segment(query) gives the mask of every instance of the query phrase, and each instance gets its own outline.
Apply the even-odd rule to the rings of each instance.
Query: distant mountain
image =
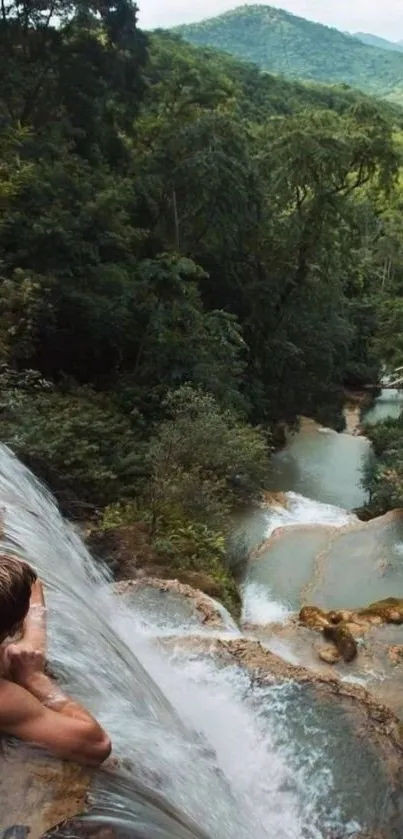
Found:
[[[372,94],[403,104],[403,54],[363,43],[360,39],[331,28],[315,23],[270,6],[248,5],[198,23],[176,27],[174,31],[193,44],[210,46],[257,64],[262,68],[287,77],[333,84],[346,84]]]
[[[360,32],[356,32],[353,36],[365,44],[376,47],[386,50],[392,51],[403,52],[403,42],[401,41],[393,42],[378,36],[372,34]]]

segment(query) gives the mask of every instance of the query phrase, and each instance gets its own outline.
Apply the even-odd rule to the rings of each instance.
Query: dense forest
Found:
[[[399,185],[402,114],[361,94],[337,87],[314,87],[278,79],[213,51],[191,47],[177,36],[161,33],[148,37],[137,28],[136,7],[128,1],[77,3],[4,2],[0,30],[2,65],[0,108],[1,436],[55,491],[64,511],[75,516],[98,515],[101,527],[145,521],[156,557],[223,577],[225,563],[238,561],[226,553],[225,518],[232,505],[264,487],[269,453],[284,429],[304,413],[341,429],[343,389],[378,379],[381,363],[397,363],[403,351],[395,337],[403,335],[402,194]],[[225,571],[229,598],[232,577]]]
[[[263,5],[244,5],[216,17],[191,24],[177,27],[173,30],[194,45],[208,46],[225,51],[238,58],[256,63],[264,70],[293,78],[333,84],[346,84],[368,93],[403,104],[403,56],[397,44],[394,51],[392,43],[388,50],[384,48],[389,42],[377,45],[375,36],[353,36],[294,15],[275,7]]]

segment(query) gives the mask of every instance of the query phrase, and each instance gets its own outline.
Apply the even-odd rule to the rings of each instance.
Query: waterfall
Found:
[[[248,677],[194,659],[182,670],[158,650],[148,630],[144,633],[134,613],[110,591],[108,573],[92,559],[73,526],[63,520],[51,495],[5,446],[0,446],[0,501],[4,549],[26,559],[36,569],[45,586],[49,615],[49,658],[63,686],[97,716],[112,738],[115,756],[122,759],[122,769],[114,777],[99,771],[95,791],[95,806],[81,824],[112,824],[129,836],[150,839],[282,839],[319,838],[312,815],[312,827],[306,826],[308,808],[311,818],[314,797],[292,767],[289,750],[279,747],[269,728],[263,729],[252,706],[246,701]]]

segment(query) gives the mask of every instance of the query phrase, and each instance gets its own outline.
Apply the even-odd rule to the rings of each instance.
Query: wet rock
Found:
[[[371,604],[367,607],[353,610],[333,610],[327,611],[314,606],[304,606],[299,613],[299,623],[316,631],[322,631],[325,638],[333,642],[345,662],[351,662],[356,658],[358,650],[356,641],[364,636],[375,627],[380,627],[385,624],[399,625],[403,624],[403,599],[390,597]],[[333,657],[326,648],[323,656],[319,650],[319,658],[329,663],[336,663],[337,659],[330,661]]]
[[[189,586],[202,592],[211,597],[221,599],[223,595],[223,590],[221,585],[208,574],[203,572],[187,570],[183,570],[178,575],[179,582]]]
[[[396,715],[361,686],[340,680],[336,675],[316,672],[288,662],[263,647],[260,642],[242,638],[238,639],[224,640],[205,636],[195,637],[178,636],[174,638],[160,638],[158,642],[163,649],[197,653],[213,656],[224,664],[235,664],[247,670],[252,680],[261,683],[278,683],[290,681],[313,686],[318,697],[325,700],[345,702],[357,715],[359,730],[376,744],[381,753],[388,759],[391,771],[401,773],[403,756],[403,726]]]
[[[174,558],[157,555],[153,546],[148,527],[145,523],[139,522],[129,526],[121,526],[100,530],[94,530],[87,535],[86,542],[93,555],[108,566],[114,579],[118,581],[131,580],[144,577],[177,581],[202,591],[208,595],[221,601],[237,620],[241,610],[241,597],[233,576],[223,566],[216,577],[207,572],[181,567],[181,563]]]
[[[403,645],[391,645],[388,650],[388,658],[391,663],[395,665],[403,664]]]
[[[334,646],[328,645],[329,646],[319,648],[317,652],[318,652],[319,658],[326,663],[331,664],[335,664],[341,661],[342,657],[340,653]]]
[[[318,607],[312,606],[305,606],[300,610],[299,617],[300,623],[312,629],[321,629],[329,624],[329,620],[328,613]]]
[[[315,673],[330,674],[337,678],[356,679],[358,684],[365,684],[368,691],[381,703],[387,705],[403,722],[403,657],[400,661],[400,649],[403,645],[403,627],[397,625],[387,624],[381,626],[370,624],[349,623],[348,627],[358,642],[358,655],[353,662],[346,663],[342,660],[331,665],[320,657],[320,650],[324,648],[324,643],[319,641],[320,636],[317,629],[312,629],[302,625],[295,621],[290,621],[286,624],[266,627],[253,627],[253,634],[266,646],[292,663],[297,662]],[[375,678],[375,674],[382,674],[382,678]],[[333,645],[334,652],[338,652]]]
[[[334,642],[341,656],[345,662],[352,662],[357,655],[357,644],[352,634],[346,624],[342,623],[339,623],[335,625],[329,624],[323,627],[323,634],[326,639]]]
[[[356,613],[360,618],[367,618],[370,620],[373,618],[380,618],[383,623],[398,624],[403,624],[403,599],[391,597],[376,602],[363,609],[358,609]]]
[[[42,753],[35,755],[26,746],[13,744],[9,746],[4,742],[0,767],[0,837],[13,825],[22,825],[29,829],[29,839],[38,839],[48,830],[65,820],[84,812],[87,805],[87,796],[93,774],[71,763],[48,758]]]
[[[364,506],[360,507],[354,508],[352,512],[356,515],[360,522],[365,523],[369,522],[377,517],[377,513],[369,506]]]
[[[172,592],[179,595],[192,603],[196,614],[199,618],[200,622],[204,625],[224,628],[224,621],[221,613],[210,597],[188,585],[180,583],[178,580],[166,580],[145,576],[140,579],[116,582],[113,586],[114,591],[118,594],[127,597],[134,594],[140,590],[149,587],[157,589],[162,592]]]
[[[286,494],[283,492],[274,492],[264,491],[262,494],[262,498],[261,502],[263,507],[270,507],[270,508],[278,506],[285,508],[289,507],[288,506],[288,500]]]
[[[337,624],[343,622],[347,622],[351,619],[352,615],[351,610],[331,610],[325,613],[328,621],[333,624]]]

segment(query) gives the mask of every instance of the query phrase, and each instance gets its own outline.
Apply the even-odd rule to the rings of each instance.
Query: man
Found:
[[[32,568],[27,564],[13,557],[0,554],[0,735],[12,736],[46,749],[55,755],[86,765],[98,765],[107,759],[111,751],[110,739],[94,718],[82,707],[63,693],[58,686],[45,672],[46,635],[45,606],[42,585]],[[19,631],[23,634],[18,642],[7,641]]]

